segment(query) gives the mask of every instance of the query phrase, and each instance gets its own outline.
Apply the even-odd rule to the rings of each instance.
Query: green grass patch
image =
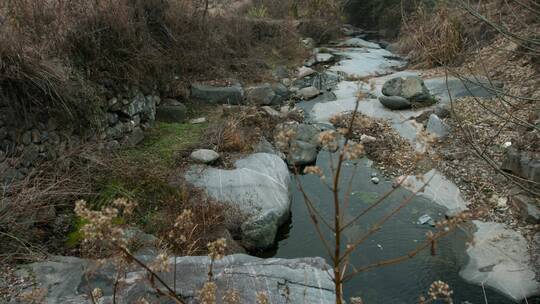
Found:
[[[142,163],[150,163],[167,167],[173,164],[175,154],[192,146],[198,143],[208,126],[208,123],[200,124],[178,123],[166,123],[158,122],[146,135],[146,137],[142,144],[134,148],[123,151],[126,157]]]

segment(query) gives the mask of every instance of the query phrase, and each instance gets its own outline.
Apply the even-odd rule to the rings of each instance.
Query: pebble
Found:
[[[202,118],[197,118],[189,120],[189,123],[194,124],[200,124],[208,122],[206,121],[208,120],[204,117],[200,117]]]
[[[364,134],[362,135],[361,135],[360,139],[361,143],[369,143],[374,142],[378,139],[376,138],[375,137]]]

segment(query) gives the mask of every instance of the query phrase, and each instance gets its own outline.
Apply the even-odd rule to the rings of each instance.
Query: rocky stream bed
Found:
[[[324,250],[310,221],[301,193],[296,186],[296,179],[300,180],[326,216],[331,217],[330,193],[316,176],[293,176],[286,165],[301,165],[316,164],[328,173],[330,161],[337,154],[322,150],[316,141],[320,131],[335,129],[330,121],[334,115],[355,110],[357,97],[361,95],[358,111],[369,118],[386,120],[393,130],[410,143],[414,151],[421,154],[429,150],[434,140],[444,139],[451,130],[442,120],[448,111],[449,97],[488,96],[493,93],[472,81],[470,86],[457,79],[434,78],[421,80],[418,71],[405,71],[406,62],[378,44],[355,37],[349,37],[326,47],[313,50],[314,55],[294,78],[282,72],[279,85],[265,85],[244,89],[236,84],[223,89],[195,84],[192,96],[213,103],[240,103],[244,97],[274,115],[280,115],[279,111],[267,106],[280,102],[288,91],[301,99],[296,108],[301,108],[307,117],[303,124],[292,122],[282,124],[278,128],[295,130],[295,137],[290,151],[280,151],[264,139],[256,149],[258,153],[246,156],[235,162],[235,169],[222,169],[203,164],[192,165],[184,175],[188,182],[207,191],[209,196],[238,210],[236,227],[246,248],[258,253],[262,258],[240,255],[228,256],[216,264],[214,273],[219,293],[230,288],[239,289],[242,303],[255,303],[255,291],[266,292],[271,303],[333,303],[334,297],[329,270]],[[500,223],[473,221],[466,229],[457,231],[440,242],[437,255],[432,256],[427,252],[401,264],[377,269],[361,274],[345,286],[346,297],[361,296],[366,303],[414,303],[434,280],[444,280],[453,288],[456,303],[484,303],[485,296],[492,303],[514,303],[540,294],[540,286],[536,278],[528,243],[522,235]],[[414,248],[432,227],[416,223],[424,214],[435,221],[468,209],[469,204],[456,185],[435,169],[427,168],[423,179],[432,179],[426,189],[353,255],[351,262],[360,265],[398,256]],[[107,263],[91,273],[85,269],[94,262],[77,258],[57,257],[50,260],[31,265],[18,273],[29,283],[27,288],[47,288],[46,303],[91,303],[87,296],[92,287],[101,287],[104,295],[100,303],[111,301],[115,270],[113,265]],[[360,210],[391,189],[395,179],[378,170],[368,158],[353,162],[347,162],[344,171],[344,184],[352,175],[357,166],[351,194],[350,214]],[[207,257],[180,257],[168,263],[176,263],[177,282],[175,291],[189,303],[196,303],[196,292],[204,284],[209,261]],[[347,230],[346,237],[353,239],[404,198],[421,187],[424,181],[416,176],[409,176],[407,186],[394,193],[382,207],[378,208],[359,224]],[[143,280],[144,273],[140,268],[127,272],[119,303],[132,303],[143,295],[152,295],[147,300],[158,303],[170,303],[161,297]],[[201,163],[211,163],[218,156],[209,151],[200,151],[191,156]],[[138,253],[141,259],[151,261],[155,253],[152,249]],[[416,118],[429,112],[426,125],[419,123]],[[171,273],[162,275],[167,282],[172,280]],[[415,103],[429,102],[425,107],[416,107]]]

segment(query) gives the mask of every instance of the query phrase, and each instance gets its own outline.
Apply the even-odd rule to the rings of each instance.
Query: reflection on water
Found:
[[[399,264],[376,269],[360,274],[346,284],[345,291],[347,297],[361,296],[365,303],[416,303],[420,294],[427,291],[430,284],[436,280],[442,280],[450,284],[455,294],[455,303],[484,303],[484,295],[481,287],[466,283],[459,275],[460,267],[466,263],[465,244],[469,239],[469,234],[464,230],[459,230],[437,243],[437,255],[432,256],[429,251],[422,252],[415,257]],[[427,214],[436,219],[442,218],[445,210],[422,198],[416,198],[383,226],[381,230],[366,241],[352,256],[351,263],[358,268],[382,260],[401,256],[412,250],[424,240],[426,232],[433,228],[427,225],[420,225],[416,223],[420,216]],[[283,231],[282,239],[273,255],[280,258],[293,258],[311,256],[326,256],[324,248],[310,219],[301,194],[293,180],[292,191],[292,222]],[[352,184],[350,196],[350,205],[345,214],[350,218],[367,207],[374,201],[392,188],[391,182],[381,178],[381,183],[376,185],[371,182],[371,174],[376,171],[365,164],[370,162],[364,159],[357,165],[358,169]],[[396,207],[411,193],[403,189],[397,189],[385,202],[370,212],[359,222],[346,231],[345,236],[351,242],[370,229],[373,224]],[[330,190],[324,186],[317,176],[298,176],[305,190],[326,219],[331,222],[333,207]],[[485,289],[489,303],[511,303],[513,302],[491,290]],[[349,180],[353,173],[355,165],[348,163],[343,172],[341,189],[347,189]],[[321,152],[317,164],[329,175],[329,152]]]

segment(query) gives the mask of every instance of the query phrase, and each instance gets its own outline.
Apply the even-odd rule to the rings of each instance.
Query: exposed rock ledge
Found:
[[[240,299],[239,303],[256,303],[256,292],[264,292],[271,303],[335,303],[335,297],[332,281],[326,270],[330,268],[322,258],[282,259],[262,259],[245,255],[232,255],[215,262],[213,270],[219,302],[227,290],[235,289],[239,293]],[[101,267],[94,269],[94,262],[72,257],[54,257],[50,261],[35,263],[28,266],[29,270],[25,276],[33,276],[37,284],[34,288],[43,288],[49,291],[44,302],[49,304],[84,303],[92,303],[87,294],[95,288],[101,288],[103,295],[100,303],[111,303],[116,273],[114,266],[107,262]],[[210,261],[208,257],[178,257],[176,261],[176,293],[182,296],[187,304],[197,303],[197,294],[207,279],[208,268]],[[144,296],[149,303],[171,303],[169,298],[159,297],[146,278],[146,272],[140,268],[129,270],[117,292],[117,304],[134,303]],[[173,272],[159,274],[172,288]],[[150,262],[154,257],[141,255],[140,259]],[[168,262],[172,265],[175,259],[171,258]]]
[[[516,301],[519,301],[532,296],[540,294],[540,283],[535,280],[535,274],[527,246],[527,241],[521,234],[513,230],[506,229],[503,224],[489,222],[473,221],[478,229],[474,234],[474,243],[468,248],[467,253],[469,257],[469,261],[465,268],[459,274],[466,280],[476,284],[489,286],[498,290]]]
[[[246,158],[236,161],[234,170],[226,170],[196,165],[191,167],[185,175],[186,181],[205,190],[210,197],[237,210],[245,219],[240,223],[240,227],[232,227],[241,230],[242,244],[249,249],[262,249],[270,247],[274,244],[278,228],[287,220],[290,214],[290,203],[289,192],[290,174],[284,161],[276,155],[264,153],[256,153]],[[239,213],[232,214],[235,219],[242,218]]]

